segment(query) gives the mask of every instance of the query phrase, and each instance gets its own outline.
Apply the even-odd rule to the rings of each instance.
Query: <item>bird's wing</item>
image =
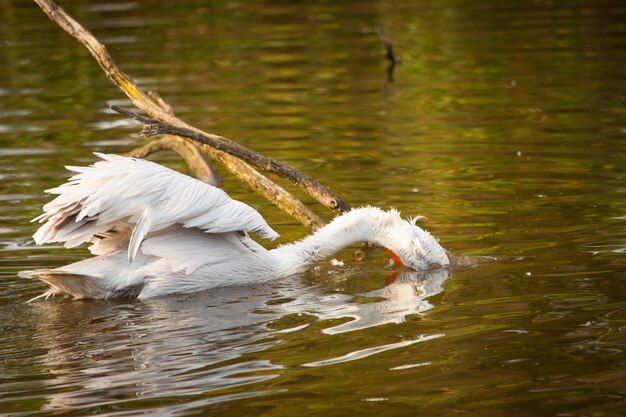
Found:
[[[33,220],[44,223],[33,236],[37,244],[64,242],[66,247],[74,247],[89,241],[94,242],[103,237],[111,239],[110,230],[118,230],[114,238],[119,245],[129,245],[129,260],[133,259],[146,234],[164,229],[174,224],[179,224],[186,228],[196,228],[208,233],[222,233],[240,231],[253,232],[263,237],[272,239],[279,237],[258,212],[246,204],[232,199],[222,190],[205,183],[149,161],[109,154],[95,154],[102,159],[89,167],[66,167],[77,173],[64,184],[46,192],[59,195],[43,207],[44,213]],[[115,249],[115,244],[103,245],[95,244],[96,250],[101,252]]]
[[[225,233],[209,234],[203,233],[196,229],[189,229],[173,226],[172,227],[148,236],[143,243],[140,250],[142,254],[159,258],[166,261],[169,269],[174,272],[182,272],[186,274],[191,274],[198,268],[209,265],[217,271],[221,270],[219,265],[231,264],[236,261],[241,274],[245,266],[263,260],[264,256],[256,256],[260,251],[262,255],[267,251],[248,236],[237,233]]]

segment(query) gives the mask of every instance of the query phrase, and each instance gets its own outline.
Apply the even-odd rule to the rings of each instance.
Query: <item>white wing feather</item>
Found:
[[[108,232],[115,227],[121,231],[120,223],[135,226],[131,233],[129,245],[129,260],[133,259],[144,238],[148,233],[164,229],[174,224],[180,224],[186,228],[197,228],[208,233],[222,233],[240,231],[254,232],[265,238],[274,239],[279,235],[269,226],[258,212],[246,204],[232,199],[222,190],[200,181],[149,161],[109,154],[95,154],[103,160],[87,167],[66,167],[77,173],[61,186],[45,191],[58,196],[43,207],[44,213],[33,220],[43,224],[33,237],[37,244],[64,242],[66,247],[74,247],[86,242],[109,236]],[[117,241],[124,245],[128,240],[118,236]],[[102,251],[110,245],[97,245],[97,250]]]
[[[141,244],[144,238],[150,230],[153,220],[152,212],[148,206],[143,212],[131,233],[128,249],[128,259],[130,263],[132,263]]]

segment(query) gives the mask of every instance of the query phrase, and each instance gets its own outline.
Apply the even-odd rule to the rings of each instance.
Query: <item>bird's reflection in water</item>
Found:
[[[354,331],[384,324],[402,322],[407,315],[421,313],[433,307],[428,298],[440,292],[449,272],[443,270],[423,274],[408,272],[401,273],[381,288],[360,294],[332,291],[327,286],[312,283],[302,276],[279,282],[271,282],[256,286],[227,287],[189,296],[173,296],[147,301],[54,301],[29,304],[37,330],[33,342],[44,352],[34,360],[52,377],[42,381],[42,390],[47,398],[47,409],[73,409],[167,396],[205,396],[208,392],[258,383],[279,376],[286,368],[269,355],[266,359],[260,352],[284,342],[268,324],[292,313],[301,313],[316,317],[320,320],[347,317],[353,320],[324,330],[326,334]],[[258,391],[243,389],[239,396],[260,395]],[[289,300],[281,304],[273,303],[277,299]],[[395,347],[372,347],[380,351]],[[327,357],[327,352],[320,352],[320,358]],[[371,302],[358,302],[365,297]]]
[[[407,315],[421,313],[433,308],[429,298],[443,291],[443,284],[450,274],[447,269],[426,272],[405,272],[392,274],[384,287],[360,294],[333,293],[329,294],[316,291],[309,291],[298,294],[285,294],[294,297],[293,301],[280,305],[280,309],[287,313],[306,313],[315,315],[321,319],[352,318],[351,321],[322,330],[327,334],[334,334],[377,326],[389,323],[401,323]],[[359,298],[367,302],[358,302]]]
[[[69,300],[31,303],[37,318],[37,344],[45,353],[37,357],[38,364],[54,377],[43,381],[49,409],[73,409],[108,405],[145,398],[173,396],[193,396],[228,387],[250,384],[275,377],[282,366],[263,359],[244,359],[247,354],[264,350],[276,343],[268,334],[265,324],[267,320],[275,318],[275,314],[251,313],[262,306],[273,292],[266,287],[227,287],[192,296],[178,297],[174,296],[146,301],[117,301]]]

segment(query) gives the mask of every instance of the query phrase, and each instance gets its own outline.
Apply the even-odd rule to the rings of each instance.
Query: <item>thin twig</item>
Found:
[[[393,44],[387,36],[383,25],[378,23],[377,28],[378,34],[381,41],[384,45],[386,49],[386,58],[391,64],[396,65],[400,62],[396,58],[393,49]]]

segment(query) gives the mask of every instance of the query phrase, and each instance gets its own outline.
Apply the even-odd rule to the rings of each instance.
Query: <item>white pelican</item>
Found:
[[[97,256],[55,269],[43,269],[21,272],[19,276],[40,279],[51,287],[37,298],[63,294],[79,298],[135,297],[143,299],[170,294],[195,292],[218,286],[257,282],[284,277],[304,271],[310,264],[324,260],[346,246],[359,242],[372,242],[388,249],[405,265],[417,271],[442,268],[451,264],[446,252],[430,234],[416,225],[414,220],[402,220],[396,210],[385,211],[372,207],[357,208],[337,217],[324,227],[300,241],[268,250],[249,237],[248,231],[273,240],[278,236],[257,211],[243,203],[232,199],[222,190],[152,162],[123,156],[97,153],[101,160],[88,167],[66,167],[77,174],[62,185],[45,192],[59,195],[43,207],[44,213],[33,220],[43,224],[33,236],[37,245],[62,241],[68,249],[91,241],[90,252]]]

